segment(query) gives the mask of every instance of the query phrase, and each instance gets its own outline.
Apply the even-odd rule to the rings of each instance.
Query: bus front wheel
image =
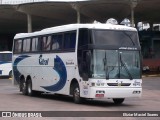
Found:
[[[119,98],[115,99],[116,98],[113,99],[114,103],[118,105],[123,103],[124,102],[124,98]]]
[[[73,91],[73,99],[75,103],[80,104],[81,103],[82,99],[80,96],[80,89],[78,84],[75,84]]]

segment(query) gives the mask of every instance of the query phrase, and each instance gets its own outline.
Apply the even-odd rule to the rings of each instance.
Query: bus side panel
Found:
[[[18,55],[14,55],[13,64],[14,74],[14,78],[17,83],[19,83],[19,78],[22,74],[26,80],[28,76],[30,76],[32,80],[32,84],[33,90],[56,93],[69,95],[70,85],[70,81],[74,78],[76,78],[75,74],[77,69],[75,69],[75,65],[77,64],[76,59],[76,53],[64,53],[54,54],[50,53],[48,54],[44,54]]]
[[[76,61],[76,53],[61,53],[57,54],[52,54],[48,56],[52,56],[49,59],[49,68],[45,67],[42,68],[42,73],[44,78],[43,79],[39,79],[39,89],[40,91],[44,91],[49,92],[62,94],[69,95],[70,86],[70,82],[74,77],[75,79],[75,65],[77,64]],[[46,81],[48,82],[43,82]]]
[[[20,82],[20,77],[23,76],[24,76],[25,79],[29,76],[31,71],[31,67],[27,65],[30,65],[32,61],[29,59],[28,58],[32,56],[24,55],[13,55],[13,64],[12,62],[13,66],[13,76],[14,84],[19,84]]]
[[[56,83],[59,77],[59,76],[54,69],[54,56],[56,55],[50,54],[41,54],[37,55],[32,58],[34,58],[33,62],[34,60],[35,65],[32,66],[32,71],[35,71],[31,73],[32,75],[32,77],[35,81],[34,85],[36,90],[41,91],[48,92],[46,86],[50,86]]]

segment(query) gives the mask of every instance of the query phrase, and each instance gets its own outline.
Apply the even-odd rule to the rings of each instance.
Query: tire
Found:
[[[13,77],[12,76],[12,71],[10,71],[9,74],[9,78]]]
[[[40,91],[36,91],[32,90],[32,82],[30,78],[27,82],[27,95],[30,96],[37,96],[41,95],[41,92]]]
[[[32,83],[30,79],[28,80],[27,81],[27,90],[28,96],[32,96],[33,95],[32,88]]]
[[[118,99],[113,99],[114,103],[117,105],[119,105],[123,103],[125,99],[123,98],[116,98]]]
[[[80,89],[78,84],[75,84],[73,90],[73,99],[76,104],[80,104],[82,102],[82,98],[80,96]]]
[[[26,83],[24,79],[21,79],[20,86],[20,91],[21,91],[23,95],[27,95],[27,90]]]

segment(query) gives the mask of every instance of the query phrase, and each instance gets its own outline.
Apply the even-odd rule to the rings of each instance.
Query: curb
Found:
[[[142,79],[144,77],[160,77],[160,74],[155,74],[151,75],[142,75]]]

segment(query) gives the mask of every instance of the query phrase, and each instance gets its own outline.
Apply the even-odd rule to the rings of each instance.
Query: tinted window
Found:
[[[75,48],[76,38],[76,32],[72,32],[74,33],[65,33],[64,38],[64,49],[71,49]]]
[[[12,53],[0,53],[0,61],[11,61],[12,59]]]
[[[14,52],[19,53],[21,52],[22,48],[22,40],[15,40],[14,48]]]
[[[41,43],[40,38],[39,40],[37,36],[36,38],[33,38],[32,41],[32,45],[31,50],[34,51],[39,51],[41,47]]]
[[[63,35],[61,34],[57,35],[53,35],[52,38],[52,50],[58,50],[62,49],[62,45],[63,41],[62,43],[63,39]]]
[[[128,31],[119,31],[103,30],[93,30],[93,36],[94,36],[93,38],[94,44],[105,45],[110,45],[125,46],[139,46],[139,44],[137,32],[133,31],[132,32]]]
[[[79,31],[78,44],[79,47],[82,46],[89,44],[89,33],[88,29],[80,29]]]
[[[31,39],[29,37],[28,39],[24,39],[23,42],[23,52],[29,52],[30,51],[30,47]]]
[[[45,52],[46,51],[50,50],[51,44],[51,36],[44,36],[42,39],[43,45],[42,43],[42,48]]]

